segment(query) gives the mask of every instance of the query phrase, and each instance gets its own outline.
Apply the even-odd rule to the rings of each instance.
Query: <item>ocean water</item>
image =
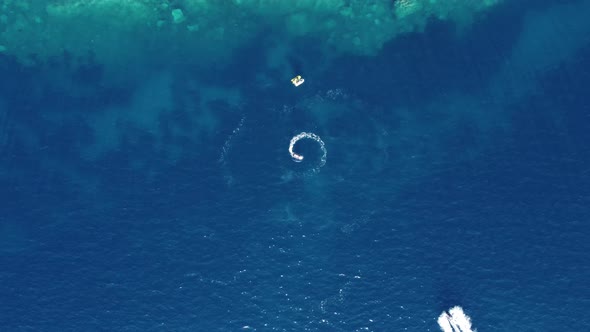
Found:
[[[74,69],[59,63],[30,67],[0,52],[0,331],[439,331],[438,315],[454,306],[462,306],[478,331],[586,331],[590,325],[590,64],[590,1],[525,1],[498,6],[464,28],[448,22],[432,21],[423,30],[404,34],[388,42],[378,54],[325,56],[314,39],[298,39],[292,47],[301,51],[278,67],[268,65],[268,30],[222,65],[204,69],[178,63],[151,68],[139,81],[105,84],[106,69],[99,64]],[[303,131],[317,134],[327,150],[324,165],[319,142],[304,138],[293,146],[305,158],[299,163],[289,155],[289,140]],[[297,89],[289,83],[290,75],[300,73],[307,81]]]

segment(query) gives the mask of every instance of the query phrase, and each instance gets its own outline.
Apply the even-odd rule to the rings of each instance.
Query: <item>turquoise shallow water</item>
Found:
[[[239,50],[221,67],[199,68],[189,65],[156,66],[135,82],[106,81],[107,69],[99,64],[72,69],[58,64],[26,67],[9,55],[0,56],[0,274],[0,327],[9,331],[437,331],[439,313],[456,305],[462,306],[478,331],[528,331],[585,330],[590,310],[588,220],[590,216],[589,129],[590,27],[583,14],[590,4],[587,0],[562,3],[540,2],[501,6],[461,32],[452,23],[432,21],[425,30],[394,38],[374,57],[343,55],[328,59],[313,39],[298,40],[303,53],[285,57],[276,68],[266,56],[273,39],[265,35]],[[316,133],[326,145],[326,165],[317,141],[301,139],[293,149],[306,158],[297,164],[288,153],[289,140],[302,131]],[[307,81],[297,89],[278,77],[297,68]]]

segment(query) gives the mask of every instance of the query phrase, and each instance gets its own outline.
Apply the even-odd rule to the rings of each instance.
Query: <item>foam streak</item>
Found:
[[[225,164],[226,157],[230,149],[232,140],[239,132],[243,125],[245,120],[245,116],[243,117],[242,117],[238,125],[232,132],[226,140],[223,146],[221,154],[219,160],[218,158],[218,163]]]

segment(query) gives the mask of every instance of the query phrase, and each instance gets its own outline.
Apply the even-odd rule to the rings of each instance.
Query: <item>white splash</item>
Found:
[[[320,148],[322,151],[322,156],[318,168],[324,166],[326,162],[327,152],[326,148],[324,143],[319,136],[313,133],[302,132],[291,139],[289,147],[289,152],[291,156],[295,162],[299,162],[303,161],[304,157],[303,155],[298,154],[293,151],[294,145],[300,140],[304,138],[312,139],[320,144]]]
[[[438,323],[440,327],[443,332],[476,332],[476,330],[472,329],[471,318],[464,313],[462,307],[456,306],[449,310],[441,313],[438,319]]]

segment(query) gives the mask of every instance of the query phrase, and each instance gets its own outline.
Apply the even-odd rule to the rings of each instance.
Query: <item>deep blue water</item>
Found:
[[[307,83],[295,90],[284,77],[265,85],[243,82],[235,78],[278,74],[265,67],[263,50],[254,46],[239,50],[240,58],[223,70],[211,72],[188,68],[154,69],[154,85],[171,85],[173,107],[149,122],[126,124],[117,144],[107,146],[92,124],[110,109],[131,110],[135,93],[151,83],[111,87],[100,84],[101,66],[65,73],[64,67],[24,68],[8,57],[0,58],[0,294],[0,327],[5,331],[438,331],[436,317],[451,306],[462,305],[479,331],[585,331],[590,324],[590,207],[590,41],[584,33],[590,24],[567,19],[550,1],[500,7],[459,35],[453,25],[434,22],[422,33],[408,34],[389,43],[377,57],[343,56],[323,64],[313,41],[301,40],[300,49],[310,50],[298,59]],[[546,41],[558,49],[534,49],[521,32],[550,22],[556,30],[580,32],[562,37],[573,42]],[[318,134],[326,144],[328,162],[315,173],[320,152],[314,141],[302,141],[296,148],[308,158],[295,164],[286,151],[290,138],[303,130]],[[205,95],[207,85],[242,91],[240,103]],[[199,107],[215,115],[214,130],[198,125]],[[145,105],[160,104],[158,94],[142,94]],[[190,78],[203,77],[200,89],[190,88]],[[571,1],[572,6],[588,9],[587,1]],[[545,14],[526,20],[526,14],[535,11]],[[84,88],[75,91],[68,82]]]

